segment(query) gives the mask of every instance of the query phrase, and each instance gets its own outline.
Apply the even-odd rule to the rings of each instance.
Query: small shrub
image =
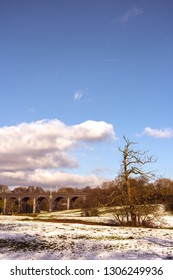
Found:
[[[85,217],[98,216],[99,216],[99,212],[97,208],[92,208],[94,209],[83,209],[81,213],[81,216]]]

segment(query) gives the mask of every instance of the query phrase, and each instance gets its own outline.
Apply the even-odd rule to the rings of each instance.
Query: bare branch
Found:
[[[154,174],[153,172],[147,172],[142,169],[142,165],[143,166],[147,164],[155,162],[156,160],[153,156],[149,156],[147,155],[148,151],[134,150],[131,146],[135,144],[136,144],[124,136],[125,144],[125,145],[124,149],[119,148],[119,150],[123,155],[122,168],[123,166],[123,176],[125,183],[126,188],[128,193],[128,199],[130,204],[131,200],[131,194],[130,177],[133,175],[139,175],[144,177],[148,179],[153,178]]]

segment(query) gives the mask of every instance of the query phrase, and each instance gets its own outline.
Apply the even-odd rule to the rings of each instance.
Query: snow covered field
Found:
[[[21,220],[25,217],[5,216],[0,216],[0,260],[6,260],[13,259],[18,260],[26,259],[51,260],[63,259],[74,260],[93,260],[130,259],[173,259],[173,228],[173,216],[165,217],[165,220],[170,227],[165,229],[143,228],[134,228],[110,226],[92,225],[88,225],[77,223],[68,223],[63,221],[57,223],[53,222],[37,221],[31,219],[25,220]],[[100,217],[98,218],[88,218],[88,221],[95,221],[108,222],[108,218],[104,217]],[[87,218],[77,218],[83,220]],[[63,214],[60,218],[64,218]]]

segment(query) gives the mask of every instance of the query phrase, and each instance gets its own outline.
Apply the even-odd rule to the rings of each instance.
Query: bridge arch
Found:
[[[30,196],[26,196],[22,198],[19,198],[20,204],[20,213],[32,213],[33,209],[33,198],[30,197]]]
[[[0,197],[0,213],[3,213],[4,211],[4,199]]]
[[[56,196],[58,197],[54,197],[52,203],[52,211],[60,211],[65,209],[66,207],[67,209],[67,202],[64,196]]]
[[[72,208],[73,209],[75,205],[76,202],[78,202],[79,208],[81,208],[83,200],[83,198],[79,196],[73,196],[70,200],[70,206],[69,204],[70,208]]]
[[[39,213],[43,210],[45,211],[49,211],[50,207],[50,204],[49,199],[48,199],[44,196],[40,196],[40,197],[36,199],[36,212]]]

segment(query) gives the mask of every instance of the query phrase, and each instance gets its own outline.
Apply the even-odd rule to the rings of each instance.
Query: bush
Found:
[[[94,209],[83,209],[81,213],[81,216],[85,217],[98,216],[99,216],[99,212],[97,208],[92,208]]]
[[[159,205],[135,205],[131,206],[125,206],[115,207],[114,210],[113,214],[115,219],[115,222],[122,226],[136,226],[134,227],[140,226],[144,226],[149,227],[153,226],[153,222],[157,220],[160,216],[161,212],[160,207]]]
[[[170,196],[166,203],[165,204],[165,210],[168,211],[173,212],[173,196]]]

